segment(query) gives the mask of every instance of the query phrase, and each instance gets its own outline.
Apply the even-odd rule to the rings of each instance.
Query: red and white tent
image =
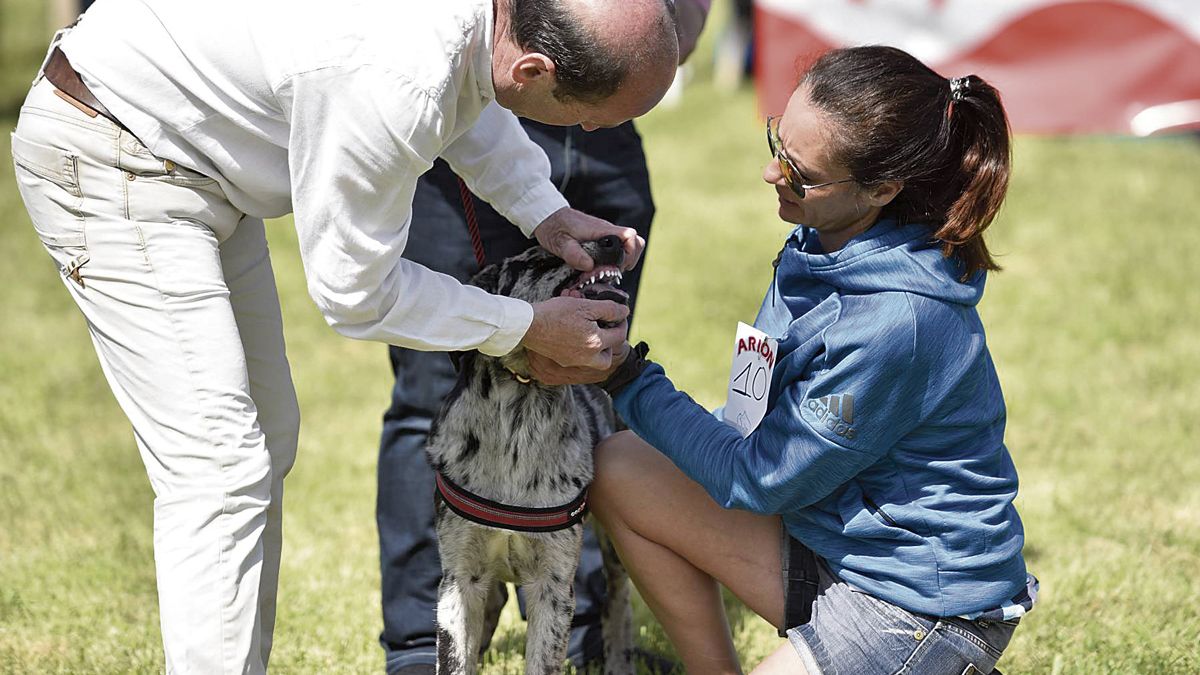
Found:
[[[1200,0],[755,0],[756,73],[763,112],[781,112],[803,65],[829,47],[884,43],[904,49],[948,77],[976,73],[1000,89],[1015,131],[1037,133],[1116,133],[1146,135],[1170,129],[1200,128]]]

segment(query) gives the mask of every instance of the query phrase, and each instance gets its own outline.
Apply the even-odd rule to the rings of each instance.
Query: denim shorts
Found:
[[[937,617],[916,614],[857,590],[834,576],[824,561],[818,560],[819,584],[810,622],[787,629],[787,637],[799,654],[810,675],[970,675],[991,673],[1013,633],[1017,622],[989,622]]]

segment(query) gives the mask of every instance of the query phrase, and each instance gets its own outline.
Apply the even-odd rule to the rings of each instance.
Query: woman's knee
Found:
[[[603,521],[613,513],[611,512],[622,504],[621,494],[624,486],[628,485],[630,475],[637,470],[639,450],[638,446],[645,444],[630,431],[622,431],[605,438],[594,450],[594,473],[593,482],[589,492],[589,500],[592,508]]]

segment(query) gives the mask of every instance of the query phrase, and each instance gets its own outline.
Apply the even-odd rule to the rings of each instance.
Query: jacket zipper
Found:
[[[882,519],[888,524],[893,527],[901,529],[905,529],[901,525],[885,512],[871,499],[864,493],[863,496],[863,501],[872,511],[878,517]]]

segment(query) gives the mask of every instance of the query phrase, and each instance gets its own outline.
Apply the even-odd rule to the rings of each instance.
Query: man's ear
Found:
[[[552,83],[556,70],[555,62],[549,57],[538,52],[528,52],[516,59],[511,68],[511,77],[514,82],[523,86],[532,86],[548,80],[547,84]]]

